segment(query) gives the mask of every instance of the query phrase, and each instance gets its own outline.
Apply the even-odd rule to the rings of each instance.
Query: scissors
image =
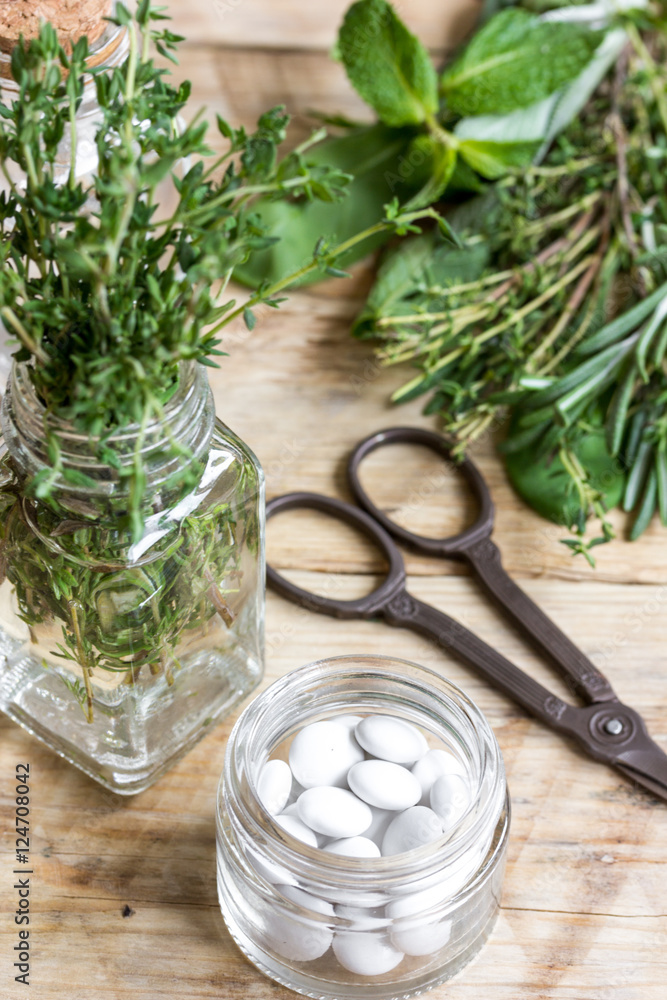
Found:
[[[458,657],[547,726],[574,739],[593,758],[613,766],[658,797],[667,800],[667,755],[650,737],[640,713],[619,701],[605,676],[508,575],[502,565],[499,549],[492,540],[494,506],[483,476],[469,458],[454,464],[478,503],[478,517],[472,525],[455,536],[443,539],[420,536],[393,522],[367,495],[359,479],[359,466],[370,453],[385,446],[403,443],[425,446],[446,460],[452,460],[451,448],[441,435],[421,428],[397,427],[374,433],[356,445],[348,461],[348,483],[359,507],[315,493],[297,492],[277,497],[267,503],[267,518],[289,509],[306,508],[326,513],[352,525],[376,543],[388,561],[388,574],[375,590],[360,599],[342,600],[318,595],[294,585],[269,565],[266,582],[282,596],[308,609],[342,619],[368,619],[380,617],[393,626],[408,628],[422,634]],[[407,593],[404,561],[394,539],[423,554],[467,561],[489,597],[566,679],[585,705],[578,707],[560,699],[453,618]]]

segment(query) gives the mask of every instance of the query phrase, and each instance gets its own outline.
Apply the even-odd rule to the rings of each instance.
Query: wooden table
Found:
[[[502,911],[492,937],[480,956],[452,982],[433,991],[433,1000],[657,1000],[664,997],[667,967],[667,809],[615,772],[585,757],[425,640],[378,623],[340,622],[305,613],[271,594],[267,598],[267,682],[314,658],[353,652],[386,653],[426,664],[465,688],[487,714],[503,750],[513,801],[513,823]],[[113,797],[2,717],[0,789],[3,862],[0,884],[0,997],[26,996],[25,988],[13,982],[13,838],[9,826],[15,764],[28,760],[31,768],[33,837],[31,996],[37,1000],[223,998],[227,1000],[288,1000],[293,994],[263,978],[233,946],[218,910],[215,883],[214,800],[232,718],[217,728],[153,788],[131,800]],[[368,286],[368,268],[360,267],[352,280],[331,282],[294,295],[278,314],[263,317],[251,336],[238,326],[225,338],[230,357],[212,378],[219,414],[255,449],[267,472],[268,496],[299,487],[344,496],[344,455],[363,433],[398,422],[435,426],[414,403],[393,411],[386,400],[407,372],[376,368],[369,345],[353,341],[347,331]],[[616,542],[600,552],[597,571],[571,558],[559,541],[563,532],[529,512],[512,493],[490,441],[475,452],[498,506],[497,536],[510,572],[606,672],[621,697],[643,713],[654,737],[667,747],[667,673],[664,638],[667,609],[667,533],[654,524],[639,543]],[[248,123],[262,110],[283,99],[303,132],[306,107],[357,114],[363,110],[327,53],[346,3],[338,0],[322,5],[296,0],[170,0],[178,31],[187,36],[181,68],[194,82],[193,102]],[[485,603],[461,566],[407,556],[412,592],[448,611],[543,681],[563,689]],[[320,520],[285,521],[269,531],[270,558],[306,585],[321,581],[323,573],[341,573],[351,589],[369,589],[378,566],[348,538],[335,537]],[[468,0],[414,0],[401,6],[404,18],[438,51],[465,30],[476,10]],[[428,499],[434,470],[423,457],[405,458],[419,497]],[[373,470],[378,485],[392,477],[387,461],[379,459]]]

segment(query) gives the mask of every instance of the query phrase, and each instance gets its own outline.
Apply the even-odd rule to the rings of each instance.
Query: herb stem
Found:
[[[583,210],[598,205],[603,196],[602,192],[595,191],[557,212],[544,216],[539,219],[525,225],[521,229],[522,236],[534,236],[561,224],[579,213]]]
[[[580,274],[589,267],[594,258],[590,255],[582,260],[579,264],[541,294],[527,303],[524,307],[513,312],[508,318],[473,338],[471,345],[464,347],[457,348],[440,358],[436,364],[428,369],[424,374],[418,376],[399,389],[392,398],[398,399],[415,389],[444,368],[452,361],[469,351],[473,345],[477,347],[510,328],[558,294]],[[392,363],[405,359],[392,359]],[[434,332],[438,330],[438,326],[434,326]]]
[[[649,50],[645,44],[637,27],[631,22],[626,22],[625,29],[637,54],[642,61],[645,69],[664,129],[667,133],[667,95],[665,91],[665,83]]]
[[[231,311],[211,330],[212,334],[217,332],[248,309],[274,296],[313,272],[326,266],[326,262],[314,256],[312,260],[277,282],[251,296],[243,303]],[[392,220],[384,220],[375,224],[356,234],[334,247],[325,254],[326,261],[332,261],[340,257],[360,243],[379,233],[394,229],[398,226],[407,226],[420,219],[428,218],[439,219],[438,213],[434,209],[427,208],[402,215]]]
[[[87,704],[86,716],[88,723],[93,723],[93,693],[89,673],[88,659],[84,647],[81,629],[81,623],[79,619],[79,613],[83,614],[84,610],[80,602],[71,599],[68,603],[70,615],[70,620],[74,634],[78,663],[82,670],[86,692]]]
[[[39,344],[34,340],[11,308],[7,306],[0,308],[0,316],[12,326],[24,346],[44,364],[48,362],[48,357]]]
[[[516,272],[512,270],[499,271],[486,275],[475,281],[464,283],[448,285],[436,285],[430,286],[425,289],[426,294],[435,297],[437,296],[446,297],[457,295],[462,295],[472,291],[482,290],[487,287],[501,282],[513,277]]]

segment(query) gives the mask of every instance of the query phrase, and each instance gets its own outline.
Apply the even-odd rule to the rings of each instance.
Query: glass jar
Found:
[[[241,950],[266,975],[299,993],[328,1000],[404,1000],[450,978],[472,959],[489,935],[498,911],[509,829],[510,809],[502,757],[494,735],[480,711],[459,689],[428,669],[382,656],[345,656],[312,663],[276,681],[246,708],[230,735],[217,802],[217,873],[220,905],[230,933]],[[278,747],[283,754],[292,736],[306,724],[342,715],[387,714],[419,726],[431,747],[443,747],[456,756],[466,772],[473,799],[463,817],[437,841],[398,855],[361,859],[329,854],[293,838],[263,807],[256,792],[259,771]],[[363,973],[344,968],[336,958],[342,948],[362,956]],[[368,973],[376,957],[378,974]]]
[[[116,457],[110,465],[98,442],[45,414],[24,364],[14,364],[2,411],[3,445],[0,462],[0,709],[60,754],[115,792],[134,793],[147,787],[255,687],[263,672],[264,540],[263,474],[255,456],[216,416],[205,370],[200,364],[183,363],[177,387],[158,418],[143,427],[131,425],[107,440]],[[139,456],[146,476],[142,502],[143,532],[138,541],[130,526],[127,470]],[[52,481],[49,499],[39,499],[39,485],[48,476]]]

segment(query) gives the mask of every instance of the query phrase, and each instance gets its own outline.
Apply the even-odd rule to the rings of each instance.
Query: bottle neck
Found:
[[[139,462],[145,476],[146,494],[154,510],[161,491],[165,494],[178,488],[179,473],[190,463],[201,464],[205,461],[215,422],[214,404],[204,367],[193,362],[185,362],[180,365],[178,385],[158,417],[153,417],[143,425],[133,423],[101,437],[88,436],[68,422],[49,414],[37,394],[31,379],[29,363],[13,364],[2,406],[0,419],[7,448],[19,476],[30,480],[45,469],[54,469],[54,443],[58,456],[58,474],[53,486],[55,496],[108,497],[121,498],[126,494],[129,475]],[[77,484],[77,473],[86,476],[85,485]],[[110,462],[104,458],[111,453],[113,457]]]

